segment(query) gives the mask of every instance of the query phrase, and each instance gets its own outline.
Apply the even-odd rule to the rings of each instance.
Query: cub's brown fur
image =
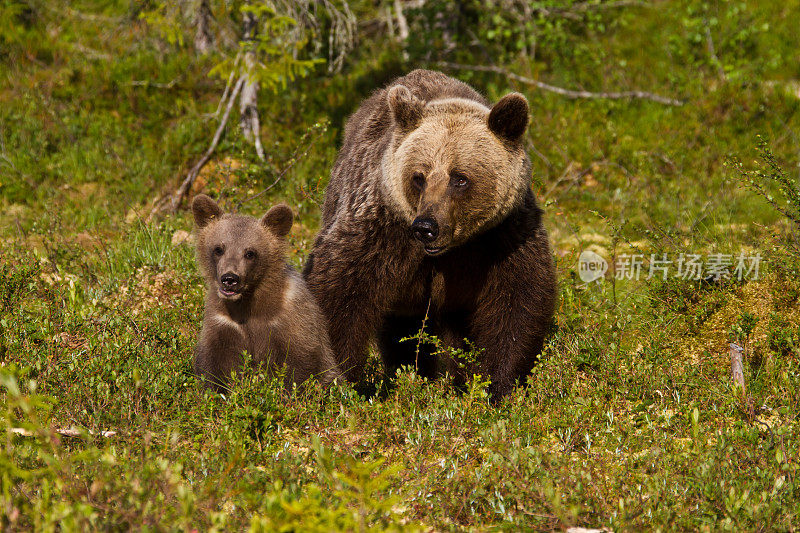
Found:
[[[416,355],[416,343],[398,341],[417,332],[428,309],[428,330],[453,347],[464,347],[466,337],[482,352],[476,365],[467,370],[491,378],[490,391],[496,399],[508,393],[532,369],[553,316],[556,283],[549,243],[530,184],[530,164],[522,140],[528,121],[528,104],[522,95],[511,92],[492,106],[468,85],[436,72],[416,70],[381,89],[364,102],[346,124],[344,142],[327,188],[321,230],[303,275],[329,321],[331,341],[338,363],[352,382],[361,378],[370,339],[376,335],[385,366],[391,370],[401,364],[417,364],[421,374],[435,375],[448,370],[464,379],[456,363],[428,350]]]
[[[293,214],[285,204],[274,206],[259,220],[252,217],[223,213],[217,204],[206,195],[197,195],[192,205],[197,235],[197,259],[207,284],[207,292],[203,325],[196,351],[194,366],[196,373],[217,390],[223,391],[232,371],[239,371],[244,350],[252,356],[255,363],[265,363],[274,366],[286,365],[286,385],[303,382],[313,374],[325,386],[339,374],[330,346],[325,319],[300,275],[285,262],[285,237],[292,225]]]

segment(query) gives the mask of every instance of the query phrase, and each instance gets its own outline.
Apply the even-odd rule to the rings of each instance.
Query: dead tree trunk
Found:
[[[247,48],[244,55],[244,64],[246,79],[240,98],[240,126],[245,139],[254,143],[258,157],[263,160],[265,156],[260,139],[260,125],[257,107],[259,85],[254,75],[256,64],[256,54],[254,48],[254,43],[258,29],[258,20],[252,12],[248,11],[244,13],[243,30],[243,40],[246,44]]]
[[[194,39],[194,46],[196,51],[200,54],[206,54],[210,52],[213,47],[213,37],[211,33],[210,26],[212,15],[208,0],[200,0],[197,9],[195,21],[196,31]]]

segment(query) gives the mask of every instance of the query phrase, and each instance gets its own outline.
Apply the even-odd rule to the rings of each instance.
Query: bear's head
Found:
[[[529,113],[527,101],[520,93],[507,94],[490,108],[470,99],[452,98],[422,102],[404,85],[396,85],[388,91],[387,96],[395,126],[393,140],[383,159],[383,185],[395,210],[408,222],[413,236],[422,243],[428,256],[438,255],[469,240],[473,236],[498,224],[522,201],[530,180],[530,163],[523,146],[523,135],[527,126]]]
[[[210,288],[216,288],[218,296],[223,300],[236,301],[250,294],[258,287],[275,279],[284,272],[285,238],[294,222],[291,209],[284,204],[275,205],[260,219],[242,215],[224,214],[220,207],[208,196],[200,194],[193,200],[192,207],[197,235],[197,258],[202,272]]]

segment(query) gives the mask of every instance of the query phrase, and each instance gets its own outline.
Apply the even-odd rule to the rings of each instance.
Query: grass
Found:
[[[103,10],[86,1],[75,8],[101,17],[56,17],[41,4],[35,21],[5,35],[0,55],[0,359],[4,444],[0,453],[0,523],[3,529],[296,530],[558,530],[574,525],[622,530],[795,530],[800,517],[800,288],[796,228],[725,162],[732,155],[747,169],[771,170],[756,151],[760,134],[787,175],[796,173],[800,111],[794,3],[725,3],[713,8],[686,0],[618,12],[586,30],[568,33],[536,61],[508,67],[564,86],[603,90],[637,87],[686,100],[680,108],[640,101],[568,100],[492,75],[463,72],[459,75],[494,98],[515,89],[528,96],[534,116],[529,136],[536,185],[557,259],[560,290],[556,329],[529,380],[497,407],[490,406],[480,376],[459,393],[445,380],[428,382],[407,368],[387,393],[367,399],[351,385],[283,393],[277,381],[248,374],[227,398],[202,391],[190,368],[202,312],[203,287],[190,243],[172,244],[176,232],[192,230],[187,211],[150,223],[143,221],[154,199],[175,186],[204,150],[216,124],[203,116],[215,109],[223,83],[205,77],[214,60],[196,58],[190,49],[167,46],[121,2]],[[403,64],[395,45],[366,36],[342,75],[316,75],[262,101],[262,135],[270,160],[262,164],[232,127],[196,187],[235,204],[283,177],[266,196],[243,204],[254,215],[285,199],[300,217],[292,231],[291,261],[301,266],[318,226],[319,202],[340,138],[343,119],[378,83],[424,62],[413,57]],[[589,247],[607,258],[624,254],[759,253],[764,257],[759,280],[606,280],[586,285],[577,277],[577,255]],[[746,395],[738,392],[729,376],[728,342],[745,346]],[[724,78],[706,52],[702,21],[710,21]],[[366,384],[380,389],[383,378],[374,356]],[[173,81],[172,89],[131,85],[131,80]],[[81,437],[65,437],[54,430],[79,427]],[[123,17],[112,31],[103,17]]]

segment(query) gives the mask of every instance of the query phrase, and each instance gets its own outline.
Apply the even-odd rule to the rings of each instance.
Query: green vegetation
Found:
[[[534,115],[528,135],[535,187],[544,206],[561,282],[556,331],[527,383],[496,407],[489,405],[480,376],[459,393],[444,380],[429,383],[406,369],[387,390],[374,363],[365,388],[386,391],[368,399],[351,385],[284,395],[276,381],[250,374],[224,399],[201,390],[191,371],[192,352],[201,319],[203,290],[191,248],[179,232],[192,230],[187,210],[147,219],[158,199],[175,190],[209,145],[218,124],[217,109],[237,46],[221,46],[205,55],[194,52],[191,18],[164,11],[160,2],[0,0],[0,381],[4,446],[0,450],[0,529],[6,530],[401,530],[558,530],[574,525],[622,530],[794,530],[800,522],[800,301],[797,172],[800,155],[800,48],[797,41],[799,2],[669,0],[649,3],[579,1],[401,2],[410,38],[401,39],[395,2],[350,2],[359,42],[331,53],[327,30],[336,20],[322,12],[282,53],[274,44],[294,26],[281,18],[261,44],[264,62],[301,61],[299,77],[273,83],[257,100],[264,161],[231,118],[225,135],[194,187],[254,215],[285,199],[300,217],[292,232],[292,262],[302,264],[318,225],[319,205],[347,115],[377,86],[414,67],[442,68],[495,99],[514,89],[527,95]],[[578,277],[577,255],[588,248],[610,260],[628,254],[668,254],[761,254],[760,279],[675,279],[623,279],[584,284]],[[679,107],[641,99],[570,99],[494,72],[447,68],[442,63],[496,67],[559,87],[597,92],[640,90],[683,101]],[[246,3],[210,2],[220,36],[240,22]],[[729,341],[744,346],[745,395],[730,380]],[[344,49],[340,72],[329,67]]]

